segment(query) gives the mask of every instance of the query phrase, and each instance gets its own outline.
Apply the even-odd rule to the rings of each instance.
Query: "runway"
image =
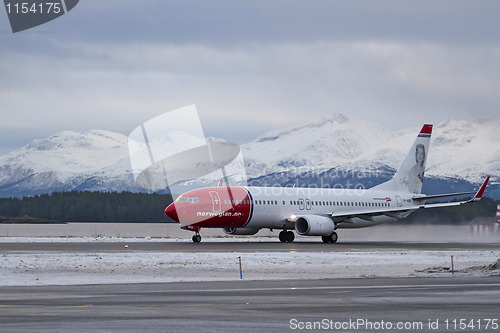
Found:
[[[16,287],[0,287],[0,326],[3,332],[66,332],[70,331],[101,332],[270,332],[285,332],[303,330],[311,325],[321,325],[322,329],[365,332],[370,331],[428,331],[439,332],[462,331],[498,331],[498,315],[500,311],[500,280],[496,277],[470,278],[448,278],[327,279],[312,280],[238,281],[147,284]],[[457,325],[469,325],[462,329]]]
[[[500,243],[475,243],[354,241],[326,244],[310,240],[285,243],[272,239],[249,240],[208,238],[201,243],[193,243],[188,240],[149,240],[44,242],[36,239],[31,242],[0,242],[0,255],[3,259],[0,279],[4,286],[0,287],[0,328],[2,332],[135,332],[139,331],[156,332],[283,332],[308,330],[315,327],[320,330],[354,332],[427,331],[438,332],[465,331],[454,327],[466,321],[468,331],[498,331],[500,307],[500,281],[497,270],[485,270],[486,266],[499,258]],[[450,254],[455,256],[457,272],[454,276],[448,269]],[[243,280],[239,280],[238,257],[243,257]],[[468,268],[480,264],[478,269]]]
[[[242,241],[213,241],[209,239],[199,243],[193,243],[189,241],[177,242],[173,241],[163,242],[159,241],[151,242],[129,242],[125,241],[113,242],[99,242],[33,243],[0,243],[0,253],[7,252],[42,252],[46,251],[75,252],[106,252],[125,251],[125,245],[127,245],[126,251],[150,251],[173,252],[311,252],[364,251],[369,250],[373,251],[396,250],[500,250],[500,243],[465,243],[421,242],[385,242],[381,241],[361,242],[341,242],[334,244],[325,244],[320,241],[316,242],[309,241],[288,243],[282,243],[276,240],[260,242]]]

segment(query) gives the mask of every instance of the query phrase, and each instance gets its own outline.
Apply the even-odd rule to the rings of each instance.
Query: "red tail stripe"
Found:
[[[433,125],[429,124],[424,124],[422,128],[420,134],[432,134],[432,131]]]

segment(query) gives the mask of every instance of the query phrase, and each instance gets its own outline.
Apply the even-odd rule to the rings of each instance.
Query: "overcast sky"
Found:
[[[63,130],[106,129],[126,134],[146,120],[170,110],[191,104],[197,105],[206,134],[244,144],[267,131],[317,120],[335,113],[382,124],[392,129],[402,129],[452,118],[499,118],[500,99],[500,1],[399,1],[269,0],[262,1],[164,0],[82,0],[71,12],[49,23],[15,34],[11,32],[5,10],[0,8],[0,154],[19,148],[36,138],[43,138]]]

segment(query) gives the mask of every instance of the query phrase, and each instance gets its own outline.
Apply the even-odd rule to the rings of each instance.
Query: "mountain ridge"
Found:
[[[343,184],[341,178],[350,179],[349,172],[363,171],[367,176],[362,179],[371,185],[390,176],[406,154],[420,127],[392,131],[379,124],[351,118],[343,114],[335,114],[329,117],[298,126],[270,131],[241,147],[250,184],[262,185],[280,174],[288,174],[286,182],[273,181],[274,185],[284,186],[293,184],[297,186],[311,185],[311,181],[320,179],[328,185]],[[74,190],[107,191],[144,191],[135,184],[128,156],[128,137],[122,134],[104,130],[63,131],[42,139],[38,139],[19,149],[0,156],[0,197],[19,196]],[[500,142],[500,120],[469,120],[451,119],[434,126],[426,174],[431,182],[449,182],[473,187],[482,181],[486,175],[496,176],[500,174],[500,146],[495,142]],[[496,198],[500,198],[499,181],[492,177],[491,186]],[[324,178],[327,173],[337,172],[338,177]]]

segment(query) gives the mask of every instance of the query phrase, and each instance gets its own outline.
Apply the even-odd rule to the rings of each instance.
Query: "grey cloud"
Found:
[[[2,57],[0,61],[0,99],[3,118],[0,122],[0,140],[6,144],[15,138],[15,144],[64,130],[103,128],[125,133],[145,120],[166,111],[193,103],[197,104],[208,135],[243,143],[270,129],[294,125],[338,112],[399,128],[412,127],[423,122],[438,122],[447,118],[474,117],[497,117],[499,82],[499,1],[321,1],[315,0],[219,1],[108,0],[104,1],[82,1],[68,14],[43,26],[17,34],[0,34]]]
[[[63,17],[45,26],[43,30],[53,31],[66,40],[108,41],[124,43],[134,41],[146,42],[185,43],[207,44],[225,46],[244,43],[300,42],[316,40],[386,40],[424,41],[442,43],[499,43],[497,14],[500,10],[500,2],[492,0],[475,1],[459,0],[437,1],[427,0],[415,2],[394,0],[375,1],[281,0],[263,0],[245,1],[223,0],[200,0],[166,1],[162,0],[132,1],[81,1],[77,8]]]

